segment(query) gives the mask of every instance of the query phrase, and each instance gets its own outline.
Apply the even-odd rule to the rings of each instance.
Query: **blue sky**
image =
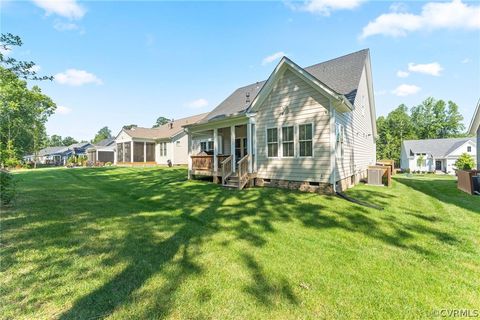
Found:
[[[25,45],[9,54],[15,58],[35,61],[40,67],[40,74],[55,75],[55,81],[37,83],[59,106],[57,113],[49,119],[47,133],[90,140],[101,127],[108,126],[115,135],[125,123],[151,127],[158,116],[179,118],[211,110],[236,88],[267,78],[283,53],[302,66],[307,66],[365,48],[370,48],[371,52],[377,115],[385,115],[401,103],[414,107],[428,96],[457,102],[468,126],[480,93],[480,4],[476,2],[389,2],[350,0],[341,1],[323,0],[300,2],[178,2],[77,1],[73,0],[55,1],[42,0],[22,1],[1,1],[0,30],[20,35]]]

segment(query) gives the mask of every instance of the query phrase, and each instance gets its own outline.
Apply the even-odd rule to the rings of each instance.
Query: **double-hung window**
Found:
[[[167,143],[165,142],[161,142],[159,143],[160,151],[160,156],[162,157],[167,156]]]
[[[302,157],[309,157],[313,156],[313,125],[311,124],[302,124],[304,125],[299,125],[299,156]]]
[[[268,157],[278,157],[278,129],[276,128],[268,128],[267,131],[267,153]]]
[[[201,142],[200,143],[200,148],[202,152],[208,152],[213,151],[213,141],[203,141]]]
[[[282,151],[283,157],[293,157],[294,155],[294,128],[293,126],[289,126],[287,127],[283,127],[282,130]]]

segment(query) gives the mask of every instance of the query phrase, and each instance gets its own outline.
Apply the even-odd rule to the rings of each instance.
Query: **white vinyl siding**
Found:
[[[259,107],[256,113],[257,176],[266,179],[278,179],[296,181],[328,182],[330,175],[330,153],[329,100],[312,87],[287,69],[274,86],[271,93]],[[271,158],[267,156],[267,137],[266,132],[267,128],[281,128],[285,126],[294,126],[297,130],[294,142],[296,148],[295,152],[299,152],[298,125],[312,124],[312,157],[301,157],[296,155],[292,157],[279,157]]]
[[[354,170],[355,173],[365,171],[369,165],[374,165],[376,161],[376,147],[375,138],[373,133],[371,109],[368,89],[367,76],[367,67],[364,66],[360,80],[354,103],[354,109],[353,113],[347,113],[343,115],[339,115],[340,121],[336,122],[345,124],[345,152],[343,161],[343,165],[347,166],[347,160],[351,161],[352,167],[344,167],[345,171]],[[346,123],[353,121],[353,127]],[[346,172],[345,174],[350,174]]]

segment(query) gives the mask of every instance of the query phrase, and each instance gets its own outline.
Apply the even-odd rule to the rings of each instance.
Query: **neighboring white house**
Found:
[[[451,174],[455,173],[455,168],[454,164],[458,158],[463,153],[467,153],[471,155],[475,158],[477,153],[477,147],[473,138],[450,138],[446,139],[407,140],[402,142],[401,157],[401,169],[403,170],[431,172],[440,171]]]
[[[477,169],[480,170],[480,98],[477,104],[476,109],[473,116],[469,129],[469,133],[473,135],[477,134],[476,135],[476,142],[477,152],[476,150],[477,156]]]
[[[189,177],[200,175],[212,176],[215,182],[220,178],[225,186],[236,186],[241,188],[248,182],[254,181],[259,185],[271,185],[310,190],[319,189],[326,192],[333,192],[337,187],[344,189],[366,177],[367,167],[376,163],[376,121],[369,49],[366,49],[305,68],[301,67],[284,56],[267,80],[239,88],[198,123],[186,126],[189,135],[190,147]]]
[[[100,141],[96,143],[86,150],[87,156],[88,161],[92,163],[114,163],[115,159],[115,153],[116,147],[115,142],[115,138],[108,138]]]
[[[115,143],[116,149],[114,163],[120,165],[166,164],[170,161],[172,165],[188,164],[187,138],[186,134],[182,126],[195,123],[202,119],[207,114],[201,114],[169,122],[157,128],[151,128],[133,127],[130,129],[122,129],[115,139]]]

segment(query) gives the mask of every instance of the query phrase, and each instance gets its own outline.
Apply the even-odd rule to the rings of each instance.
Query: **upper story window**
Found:
[[[467,146],[467,152],[471,152],[472,149],[471,146]]]
[[[282,150],[283,157],[293,157],[294,155],[294,128],[293,126],[289,126],[287,127],[283,127],[282,130]]]
[[[271,128],[267,129],[267,153],[268,157],[277,157],[278,155],[278,129],[276,128]]]
[[[306,124],[302,125],[299,125],[299,156],[302,157],[308,157],[313,155],[313,125],[311,124]]]

